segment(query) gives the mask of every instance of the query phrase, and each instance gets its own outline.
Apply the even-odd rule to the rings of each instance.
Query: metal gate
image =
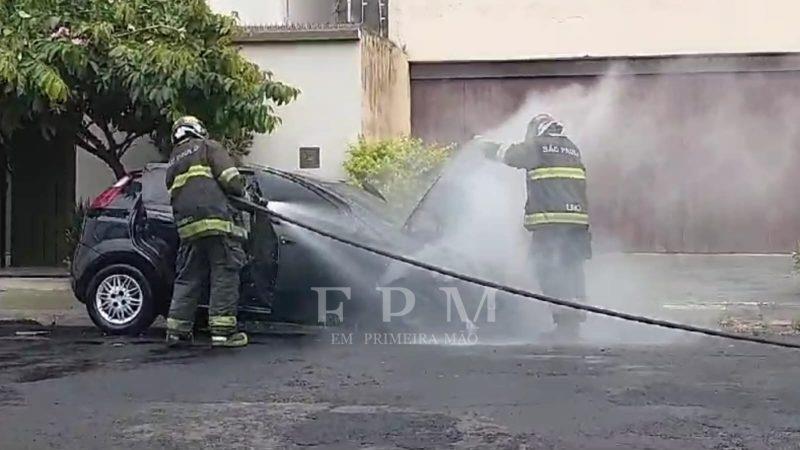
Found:
[[[614,69],[612,64],[580,60],[548,63],[473,63],[412,65],[412,133],[430,141],[462,142],[477,134],[491,133],[509,120],[517,121],[515,137],[524,134],[524,119],[545,107],[565,122],[568,133],[581,146],[588,170],[593,230],[597,244],[625,251],[660,252],[708,252],[787,253],[800,237],[800,202],[797,195],[800,148],[800,70],[783,60],[708,58],[691,63],[648,60],[637,65]]]

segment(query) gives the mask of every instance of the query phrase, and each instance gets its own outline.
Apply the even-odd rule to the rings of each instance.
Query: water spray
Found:
[[[409,265],[466,282],[533,300],[559,306],[643,324],[733,340],[762,344],[787,348],[800,349],[800,344],[752,336],[747,336],[701,327],[642,316],[560,299],[512,287],[464,274],[445,268],[430,264],[342,237],[273,211],[262,205],[251,202],[242,198],[235,198],[236,202],[248,208],[258,210],[285,222],[330,239],[370,253],[405,263]]]

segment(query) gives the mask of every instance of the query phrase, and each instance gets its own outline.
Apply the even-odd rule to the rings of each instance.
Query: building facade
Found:
[[[389,3],[389,32],[391,39],[406,50],[411,62],[462,61],[495,61],[590,57],[627,57],[644,56],[794,52],[800,51],[800,36],[795,21],[800,13],[800,3],[792,0],[692,0],[506,0],[499,2],[492,0],[395,0]]]
[[[617,250],[655,252],[789,252],[800,235],[800,213],[794,204],[795,174],[800,168],[800,136],[794,124],[800,121],[800,32],[793,22],[800,9],[798,2],[778,0],[767,3],[755,0],[642,1],[638,0],[510,0],[503,2],[454,0],[401,0],[390,3],[390,37],[407,52],[410,61],[413,133],[431,141],[462,142],[479,133],[504,140],[521,140],[528,120],[536,113],[548,111],[560,118],[583,151],[590,176],[590,203],[596,244]]]
[[[504,139],[519,138],[527,117],[544,109],[560,116],[583,149],[591,172],[593,224],[600,241],[630,251],[707,252],[787,252],[796,240],[800,217],[790,209],[773,206],[792,202],[793,174],[800,167],[796,149],[800,143],[791,126],[800,116],[793,105],[800,104],[800,63],[795,55],[800,49],[800,30],[794,24],[800,5],[794,0],[698,0],[691,2],[679,0],[509,0],[502,2],[478,0],[208,0],[217,12],[236,15],[251,32],[238,43],[246,56],[303,91],[297,101],[277,110],[284,123],[270,136],[257,136],[249,161],[334,178],[342,177],[341,165],[348,146],[361,135],[376,137],[411,133],[432,141],[463,142],[479,132]],[[76,199],[91,198],[113,182],[113,176],[100,160],[79,151],[76,158]],[[132,170],[159,157],[152,149],[143,148],[126,154],[125,165]]]
[[[390,42],[363,30],[357,27],[308,30],[300,29],[254,30],[240,41],[243,54],[250,60],[269,68],[278,79],[300,88],[302,92],[296,101],[278,110],[283,122],[271,135],[257,135],[247,161],[289,170],[307,171],[314,175],[326,178],[340,178],[344,176],[342,166],[349,145],[357,141],[359,137],[376,138],[406,135],[410,133],[410,85],[407,62],[404,53]],[[319,163],[304,162],[304,155],[319,156]]]
[[[283,122],[272,134],[256,136],[251,153],[245,161],[289,170],[304,170],[321,177],[340,178],[344,176],[342,165],[348,146],[362,136],[377,138],[410,134],[410,86],[407,61],[404,52],[385,38],[388,8],[386,0],[357,2],[338,0],[209,0],[209,5],[219,13],[236,15],[246,31],[236,42],[245,56],[273,73],[277,79],[298,87],[302,92],[295,102],[276,109]],[[78,150],[76,156],[75,199],[91,199],[115,181],[113,174],[103,162],[88,153]],[[123,163],[128,170],[137,169],[162,157],[144,140],[124,156]],[[300,164],[301,148],[304,155],[309,155],[308,164]],[[318,164],[314,164],[314,155],[318,155]]]
[[[355,2],[331,0],[210,0],[211,6],[221,13],[236,14],[247,32],[241,35],[237,43],[244,55],[274,73],[275,77],[300,88],[303,92],[294,103],[276,109],[284,122],[269,136],[256,136],[251,153],[245,162],[275,166],[282,169],[306,171],[316,176],[331,178],[343,178],[342,165],[348,146],[360,137],[384,137],[410,134],[410,86],[407,61],[404,52],[386,39],[386,1]],[[64,238],[64,227],[71,223],[74,203],[92,199],[114,183],[114,175],[104,162],[80,149],[65,148],[58,158],[47,158],[58,178],[50,176],[53,172],[33,169],[38,157],[30,151],[26,160],[15,161],[14,175],[6,178],[2,206],[4,217],[0,222],[0,253],[5,254],[0,265],[25,266],[54,266],[62,264],[69,251]],[[135,170],[163,158],[145,138],[127,152],[122,162],[127,170]],[[63,172],[65,167],[75,170]]]

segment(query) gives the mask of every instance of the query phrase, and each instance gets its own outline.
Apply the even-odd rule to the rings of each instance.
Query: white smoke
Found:
[[[780,235],[769,226],[786,222],[790,209],[773,203],[782,197],[798,161],[799,133],[792,120],[798,116],[800,89],[791,89],[767,103],[761,94],[794,85],[790,78],[751,74],[707,74],[631,77],[614,70],[598,80],[584,80],[556,89],[533,92],[515,114],[501,125],[480,133],[490,139],[508,142],[522,141],[530,118],[543,111],[551,114],[565,125],[565,132],[582,151],[587,170],[594,239],[595,258],[587,264],[587,293],[591,303],[640,314],[663,315],[662,303],[676,300],[659,287],[687,280],[663,278],[667,275],[641,266],[638,259],[619,256],[619,252],[644,249],[660,251],[748,251],[752,248],[779,248],[796,237]],[[452,219],[445,228],[441,244],[456,248],[480,262],[472,273],[514,286],[537,289],[528,235],[522,227],[525,193],[524,172],[483,159],[467,144],[450,168],[443,187],[435,189],[425,208]],[[669,342],[683,335],[592,316],[584,328],[587,339],[599,342]],[[534,336],[550,327],[548,307],[520,302],[513,317],[498,315],[499,319],[515,323],[519,337]],[[754,227],[762,227],[763,241],[753,241]],[[639,229],[631,231],[630,218],[639,224]]]
[[[502,140],[520,140],[531,117],[546,110],[566,125],[566,132],[581,148],[590,178],[590,205],[601,205],[604,209],[595,211],[597,244],[613,249],[679,252],[789,252],[796,237],[789,230],[799,222],[795,209],[779,203],[790,198],[786,191],[793,188],[793,175],[800,161],[800,133],[795,123],[800,102],[800,83],[783,74],[711,74],[644,76],[635,77],[619,75],[620,70],[614,70],[597,81],[583,81],[558,89],[530,95],[522,107],[502,125],[483,134]],[[637,236],[633,236],[628,221],[638,223]]]

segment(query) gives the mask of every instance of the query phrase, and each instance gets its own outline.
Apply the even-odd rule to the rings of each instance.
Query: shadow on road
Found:
[[[20,321],[0,324],[0,384],[7,382],[27,383],[63,377],[77,373],[103,369],[115,369],[130,370],[146,364],[157,363],[178,364],[187,363],[200,357],[209,358],[230,353],[230,349],[211,349],[208,336],[199,334],[193,346],[175,349],[166,348],[163,341],[163,329],[151,329],[145,334],[136,337],[103,335],[100,331],[92,327],[44,327],[34,322]],[[294,333],[278,334],[273,333],[254,336],[252,345],[264,345],[287,339],[303,339],[305,335]],[[4,393],[0,392],[0,402]]]

